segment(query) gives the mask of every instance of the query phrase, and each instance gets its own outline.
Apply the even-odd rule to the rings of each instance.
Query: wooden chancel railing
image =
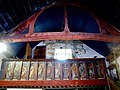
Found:
[[[105,74],[105,66],[104,59],[99,58],[99,59],[92,58],[90,59],[77,59],[63,60],[59,61],[61,60],[39,59],[3,59],[2,65],[0,85],[2,87],[72,87],[89,86],[97,86],[95,85],[101,86],[99,85],[107,86],[107,82]]]

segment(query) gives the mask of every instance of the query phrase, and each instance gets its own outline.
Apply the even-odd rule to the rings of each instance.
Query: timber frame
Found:
[[[67,4],[78,7],[82,8],[80,6],[75,4],[69,3],[54,3],[56,4],[52,4],[47,6],[43,8],[38,12],[31,16],[30,18],[23,22],[18,25],[17,27],[13,28],[12,32],[6,35],[1,36],[1,39],[0,40],[4,42],[28,42],[32,41],[49,40],[93,40],[109,42],[120,42],[120,32],[116,28],[109,24],[103,21],[97,17],[95,15],[91,14],[95,19],[97,22],[99,26],[100,33],[91,33],[75,32],[70,32],[68,25],[68,21],[66,9],[66,4]],[[65,23],[64,31],[62,32],[50,32],[38,33],[34,33],[34,25],[38,16],[45,10],[48,8],[53,7],[51,6],[55,6],[58,5],[63,5],[64,7],[64,25]],[[27,34],[21,34],[21,32],[22,32],[27,28],[29,28],[29,33]],[[83,9],[85,9],[84,7]]]

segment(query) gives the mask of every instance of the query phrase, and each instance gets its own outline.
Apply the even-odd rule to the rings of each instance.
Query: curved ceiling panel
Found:
[[[64,30],[64,13],[63,6],[55,6],[51,7],[47,9],[44,11],[43,12],[43,13],[39,15],[35,23],[35,27],[34,25],[35,28],[34,31],[35,33],[42,32],[60,32]]]
[[[97,23],[94,17],[93,17],[85,10],[78,7],[73,6],[69,5],[66,6],[67,10],[68,22],[68,26],[71,32],[81,32],[96,33],[100,33],[98,24]],[[62,5],[60,6],[59,4],[58,6],[54,6],[49,8],[44,11],[43,12],[43,13],[39,15],[35,23],[35,27],[34,25],[35,29],[34,31],[35,33],[42,32],[60,32],[64,30],[64,10]]]
[[[99,27],[95,19],[93,18],[95,17],[93,17],[85,10],[78,7],[73,6],[69,5],[68,7],[67,5],[68,18],[68,22],[69,28],[71,32],[82,32],[95,33],[99,33]]]

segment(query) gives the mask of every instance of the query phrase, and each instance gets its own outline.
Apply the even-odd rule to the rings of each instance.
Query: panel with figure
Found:
[[[44,78],[44,62],[39,62],[38,65],[38,80],[43,80]]]
[[[78,80],[78,66],[76,62],[75,62],[71,64],[71,72],[72,80]]]
[[[62,64],[62,74],[63,80],[69,80],[70,76],[69,69],[69,63],[66,62]]]
[[[61,76],[61,66],[60,62],[55,62],[55,80],[60,80]]]
[[[37,77],[36,73],[37,75],[36,70],[36,66],[37,66],[36,62],[31,62],[30,69],[29,79],[32,80],[36,80],[36,75]]]
[[[119,80],[117,71],[116,67],[112,67],[110,70],[110,73],[113,80],[118,81]]]
[[[12,80],[13,74],[14,62],[7,62],[6,72],[5,77],[5,79],[10,80]]]
[[[22,71],[21,76],[21,80],[28,80],[29,68],[30,62],[23,62]]]
[[[95,79],[94,69],[93,64],[92,62],[87,62],[87,66],[88,78],[91,79]]]
[[[97,73],[97,78],[100,79],[100,78],[104,78],[104,74],[102,68],[101,61],[97,61],[95,62],[96,68],[96,73],[97,71],[96,75]]]
[[[46,62],[46,80],[52,80],[53,76],[53,67],[52,62]]]
[[[16,62],[15,65],[14,70],[14,74],[13,79],[15,80],[19,80],[20,78],[21,71],[22,61],[18,61],[20,62]]]
[[[86,75],[87,77],[86,73],[88,73],[86,71],[85,62],[79,62],[78,68],[79,66],[79,72],[80,80],[86,80]]]

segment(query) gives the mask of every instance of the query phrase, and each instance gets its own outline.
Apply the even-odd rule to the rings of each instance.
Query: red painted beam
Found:
[[[30,87],[35,86],[82,86],[97,85],[107,85],[107,80],[105,79],[102,79],[98,80],[29,80],[25,81],[19,80],[15,81],[11,80],[0,80],[0,86],[17,86],[15,87],[20,86],[24,86],[22,87],[27,86],[32,86]]]
[[[26,42],[33,41],[48,40],[95,40],[99,41],[112,42],[120,42],[120,36],[108,35],[96,33],[80,33],[82,32],[78,33],[80,32],[75,33],[71,32],[66,33],[64,32],[50,32],[52,33],[47,32],[45,33],[35,33],[31,35],[24,35],[20,34],[13,36],[7,36],[0,38],[1,41],[14,42]]]
[[[64,21],[65,27],[64,28],[64,32],[67,33],[69,32],[68,23],[68,19],[67,15],[66,4],[64,4]]]

